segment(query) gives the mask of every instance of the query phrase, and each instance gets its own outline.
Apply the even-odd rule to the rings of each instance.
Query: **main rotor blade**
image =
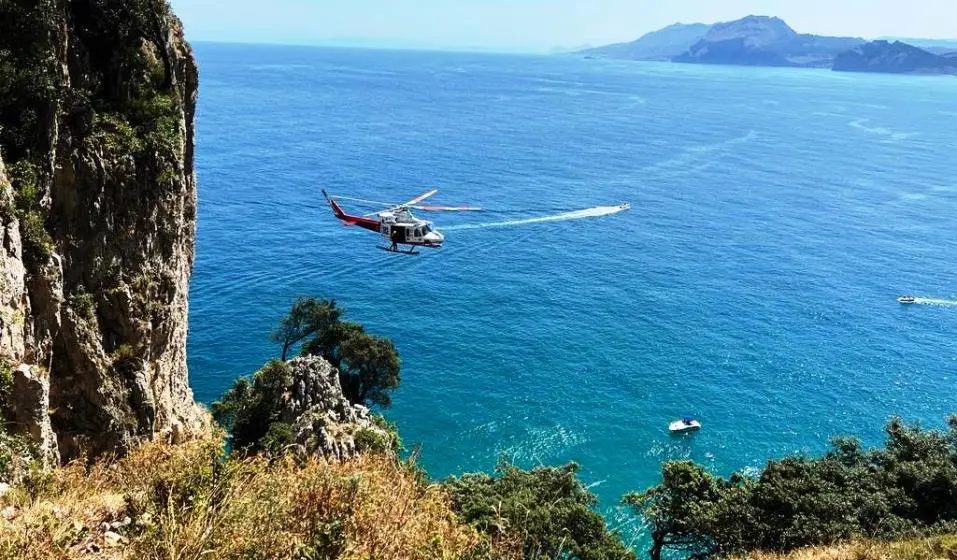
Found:
[[[459,207],[441,206],[429,205],[417,205],[412,208],[424,211],[479,211],[482,209],[478,207],[469,207],[467,206]]]
[[[436,189],[425,193],[411,200],[404,204],[397,206],[413,206],[436,194],[439,191]]]

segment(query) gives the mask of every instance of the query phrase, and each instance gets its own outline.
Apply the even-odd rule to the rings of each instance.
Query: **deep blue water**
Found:
[[[691,457],[725,474],[794,451],[821,452],[832,434],[856,434],[872,445],[881,441],[883,422],[893,413],[938,428],[957,405],[957,300],[957,240],[957,79],[859,75],[812,71],[607,62],[564,58],[199,44],[201,87],[198,121],[199,223],[197,257],[192,286],[189,356],[191,380],[199,399],[211,402],[234,379],[278,354],[266,336],[297,294],[336,297],[350,318],[395,341],[402,357],[403,381],[389,412],[408,443],[422,443],[422,461],[434,477],[491,468],[503,453],[526,466],[575,460],[609,512],[623,493],[655,483],[663,459]],[[412,258],[382,253],[375,234],[338,225],[321,201],[320,186],[338,194],[398,202],[433,187],[441,189],[435,203],[478,204],[488,213],[432,216],[447,235],[447,247]],[[631,201],[632,211],[595,218],[472,228],[612,204]],[[691,438],[669,438],[667,422],[686,413],[700,416],[705,429]],[[894,301],[905,292],[944,301],[908,307]]]

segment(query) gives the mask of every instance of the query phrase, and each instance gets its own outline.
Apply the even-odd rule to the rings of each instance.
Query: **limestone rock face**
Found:
[[[188,284],[194,260],[196,185],[193,161],[197,68],[179,22],[164,2],[145,0],[55,2],[42,0],[19,12],[0,5],[0,31],[0,48],[16,66],[41,68],[53,94],[47,97],[26,91],[21,99],[0,99],[0,129],[7,129],[0,148],[8,166],[30,164],[37,177],[29,183],[10,174],[12,189],[3,178],[3,219],[0,235],[0,357],[6,364],[40,366],[47,376],[52,424],[64,460],[84,454],[122,453],[138,441],[157,438],[180,439],[208,429],[208,414],[194,402],[187,378],[186,352]],[[18,122],[2,122],[5,116],[27,111],[39,116],[29,130]],[[29,34],[17,38],[3,30],[32,29]]]
[[[366,407],[350,403],[342,392],[338,371],[325,360],[319,357],[300,357],[289,362],[292,372],[292,382],[282,416],[282,421],[292,425],[294,438],[299,448],[299,453],[304,456],[310,455],[333,459],[344,459],[354,456],[358,451],[356,437],[361,432],[384,441],[391,437],[386,431],[374,424]]]
[[[51,467],[58,465],[60,460],[56,438],[52,428],[48,412],[49,406],[49,380],[41,369],[36,366],[23,364],[14,371],[11,398],[11,403],[14,414],[13,422],[29,439],[37,447],[37,454],[44,464]]]
[[[26,271],[23,261],[19,221],[11,210],[0,214],[0,357],[22,356],[24,352],[26,319],[29,315],[29,301],[27,297],[25,283]],[[0,153],[0,207],[13,208],[13,193],[5,172],[2,156]]]

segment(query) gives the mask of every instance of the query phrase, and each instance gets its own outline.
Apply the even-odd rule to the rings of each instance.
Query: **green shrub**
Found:
[[[398,454],[404,450],[404,446],[399,433],[397,425],[387,419],[381,414],[372,413],[371,417],[372,423],[387,434],[386,438],[385,447],[389,450]]]
[[[283,422],[272,422],[269,427],[261,442],[261,450],[274,457],[278,457],[283,455],[287,451],[288,447],[295,443],[291,425]]]
[[[926,431],[893,418],[886,427],[887,439],[884,448],[865,452],[857,440],[844,438],[834,439],[831,451],[819,458],[796,456],[769,462],[757,478],[736,474],[727,479],[713,475],[703,467],[687,461],[666,463],[663,467],[662,483],[644,492],[626,496],[625,500],[649,521],[653,538],[652,558],[658,559],[666,549],[697,556],[721,556],[757,550],[785,551],[812,545],[824,545],[860,536],[885,539],[906,537],[922,531],[946,530],[942,524],[957,522],[957,417],[950,418],[950,432]]]
[[[116,156],[133,154],[141,149],[141,143],[131,125],[122,115],[114,113],[100,113],[95,116],[91,136],[102,148],[106,153]]]
[[[31,211],[23,214],[20,219],[20,228],[24,251],[28,259],[34,262],[45,262],[52,254],[54,249],[52,237],[46,229],[44,217],[38,211]]]
[[[8,177],[11,181],[14,191],[14,212],[20,223],[20,229],[23,246],[27,258],[35,262],[42,262],[48,259],[53,251],[53,241],[45,225],[45,220],[40,205],[41,192],[38,184],[39,176],[36,166],[25,160],[21,160],[7,167]]]
[[[357,431],[354,435],[354,439],[357,451],[366,452],[383,453],[391,451],[397,451],[394,446],[394,439],[388,435],[384,435],[377,431],[369,429],[363,428]]]
[[[274,359],[261,369],[253,374],[252,378],[242,377],[236,380],[221,398],[212,404],[212,415],[219,425],[231,433],[231,448],[246,453],[256,453],[268,450],[266,445],[272,446],[277,445],[279,440],[275,439],[282,435],[281,428],[272,426],[279,422],[285,394],[292,381],[290,367],[285,363]],[[272,429],[271,441],[263,441]]]
[[[602,516],[594,510],[597,500],[577,478],[578,466],[572,463],[559,468],[537,468],[527,471],[502,461],[497,468],[497,477],[481,474],[467,474],[459,478],[451,478],[442,483],[452,498],[453,508],[461,518],[486,535],[494,542],[507,542],[512,535],[520,538],[525,559],[552,558],[574,558],[580,560],[634,560],[634,554],[624,546],[619,535],[608,529]]]
[[[95,321],[97,306],[93,295],[85,291],[81,285],[69,298],[69,306],[76,312],[78,316],[88,321]]]
[[[0,421],[8,418],[10,412],[9,407],[13,386],[13,375],[14,369],[13,365],[5,360],[0,360]]]
[[[35,462],[35,448],[23,436],[10,434],[4,426],[0,425],[0,481],[8,482],[22,479],[29,473],[32,466]]]

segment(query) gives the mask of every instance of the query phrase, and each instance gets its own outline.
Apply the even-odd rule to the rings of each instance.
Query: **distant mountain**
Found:
[[[950,52],[957,52],[957,39],[935,39],[917,38],[895,37],[880,37],[874,40],[881,40],[891,42],[901,42],[930,51],[944,49]]]
[[[751,15],[738,20],[713,24],[676,24],[645,35],[633,42],[616,44],[579,51],[586,56],[635,60],[667,60],[684,63],[821,68],[832,68],[838,71],[944,74],[957,73],[957,40],[914,39],[922,48],[900,41],[892,42],[880,40],[869,43],[862,38],[822,36],[798,33],[778,17]]]
[[[880,40],[865,44],[841,54],[836,59],[833,67],[834,71],[855,72],[872,72],[910,74],[957,74],[957,52],[950,55],[939,55],[899,41],[893,43]]]
[[[691,63],[803,67],[830,67],[836,55],[865,43],[864,39],[799,34],[779,18],[763,16],[748,16],[739,20],[715,24],[703,37],[685,52],[672,58],[676,62]]]
[[[710,30],[711,26],[706,24],[682,24],[678,23],[644,35],[635,41],[582,50],[577,53],[595,57],[634,60],[656,60],[669,61],[674,57],[686,51],[703,37]]]

